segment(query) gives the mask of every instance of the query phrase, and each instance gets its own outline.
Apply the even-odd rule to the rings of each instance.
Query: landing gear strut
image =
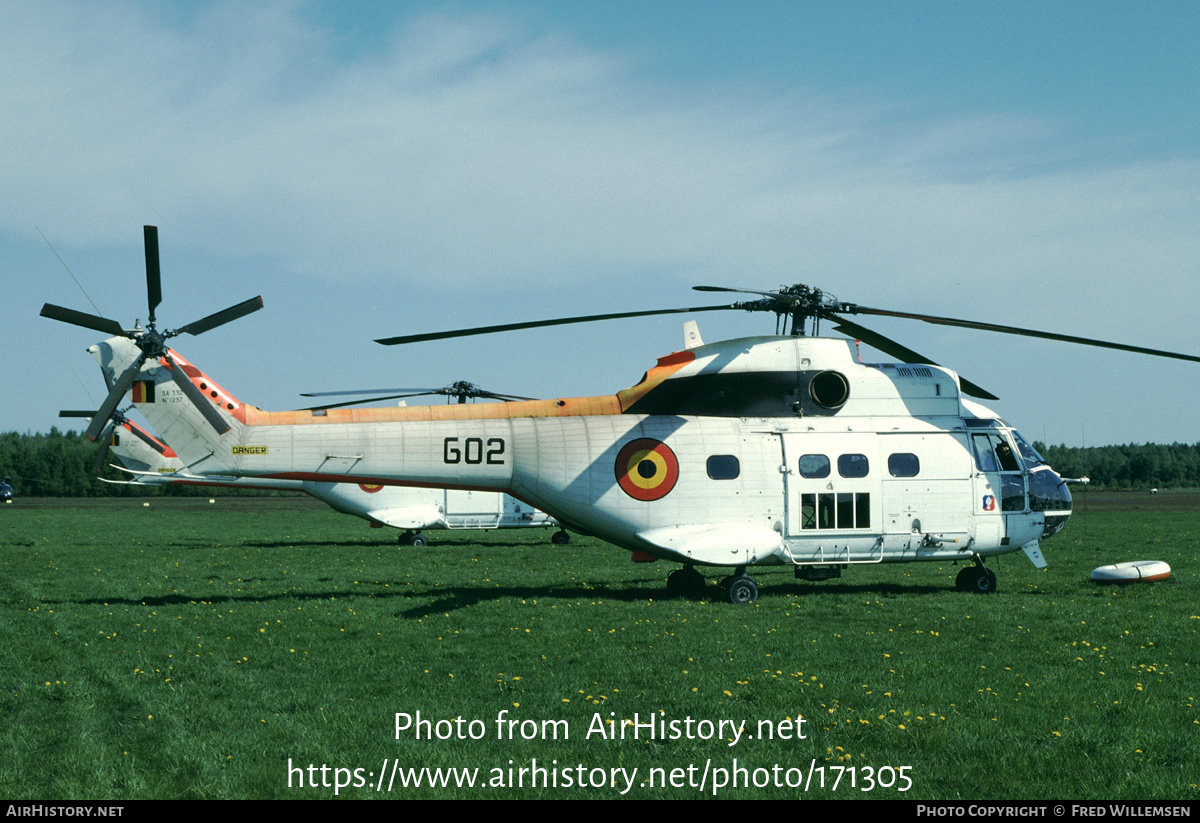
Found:
[[[956,578],[956,587],[957,591],[973,592],[979,594],[990,594],[995,592],[997,587],[997,579],[995,573],[985,567],[981,557],[977,556],[975,560],[975,565],[964,567],[958,574]]]
[[[733,575],[721,581],[720,585],[724,591],[729,602],[733,604],[748,604],[756,602],[758,598],[758,587],[754,580],[745,574],[746,566],[738,566]]]

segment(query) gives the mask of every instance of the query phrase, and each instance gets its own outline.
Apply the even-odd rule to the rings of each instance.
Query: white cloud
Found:
[[[74,244],[114,241],[112,225],[136,226],[162,217],[174,240],[237,255],[267,255],[291,271],[331,278],[426,281],[436,275],[447,290],[478,284],[500,273],[541,282],[567,277],[599,280],[623,272],[687,272],[689,277],[761,287],[805,273],[855,288],[992,283],[1066,298],[1082,277],[1121,278],[1135,262],[1145,271],[1194,274],[1198,163],[1132,164],[1119,169],[1041,168],[1063,156],[1053,124],[993,113],[927,117],[896,103],[832,107],[818,97],[765,98],[744,87],[694,90],[658,86],[631,62],[499,19],[424,17],[397,28],[385,49],[337,59],[337,36],[302,22],[287,6],[212,8],[180,28],[150,18],[138,5],[5,6],[2,15],[4,159],[0,163],[6,191],[0,221],[8,231],[24,235],[47,223]]]

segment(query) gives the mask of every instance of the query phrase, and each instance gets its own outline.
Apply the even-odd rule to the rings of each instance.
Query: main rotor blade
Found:
[[[168,356],[167,360],[171,365],[172,379],[180,388],[190,401],[201,413],[218,434],[223,434],[231,428],[213,405],[191,381],[183,371],[181,366]]]
[[[129,390],[141,369],[147,355],[143,352],[115,381],[113,387],[93,417],[85,433],[90,440],[96,441],[104,427],[109,421],[119,404]]]
[[[357,405],[418,396],[423,396],[432,394],[435,392],[420,392],[413,394],[403,394],[368,398],[318,406],[298,410],[301,411],[314,411],[341,408],[348,406]],[[312,395],[302,395],[305,396],[314,396]]]
[[[706,292],[738,293],[759,295],[775,302],[794,304],[808,302],[814,296],[811,292],[807,294],[791,294],[780,291],[772,292],[738,288],[714,286],[693,286],[693,290]]]
[[[46,303],[39,315],[49,318],[95,330],[114,336],[131,337],[117,321]]]
[[[941,367],[937,362],[882,335],[838,316],[835,320],[835,329],[854,338],[862,341],[885,353],[897,358],[902,362],[909,364],[926,364]],[[971,396],[989,400],[996,400],[1000,398],[959,375],[961,390]]]
[[[175,335],[186,333],[197,335],[247,315],[262,308],[263,304],[261,295],[218,312],[174,330]]]
[[[302,393],[300,396],[307,397],[342,396],[370,394],[377,394],[391,392],[406,392],[422,394],[439,392],[442,388],[430,388],[422,387],[418,388],[404,387],[402,388],[385,388],[369,390],[359,390],[328,392]]]
[[[144,229],[145,255],[146,261],[147,287],[149,314],[149,322],[152,326],[155,321],[155,309],[162,302],[159,254],[157,227],[146,225]]]
[[[843,304],[837,309],[837,313],[864,314],[911,319],[929,323],[1053,340],[1156,356],[1200,362],[1199,356],[1123,344],[1107,341],[1002,325],[913,313],[892,311],[861,306],[854,304]]]
[[[730,305],[682,308],[590,315],[520,323],[480,327],[450,331],[392,337],[374,341],[384,345],[394,345],[510,331],[559,325],[648,316],[735,309]]]
[[[94,410],[60,410],[59,415],[60,418],[90,418],[95,416],[97,412]]]
[[[714,286],[693,286],[693,290],[704,292],[739,293],[754,294],[770,297],[775,297],[788,296],[780,293],[738,288]]]
[[[533,400],[536,398],[532,398],[521,396],[499,394],[487,391],[481,391],[479,395],[481,397],[506,401],[524,401]]]

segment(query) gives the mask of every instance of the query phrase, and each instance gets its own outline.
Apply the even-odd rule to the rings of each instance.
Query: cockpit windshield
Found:
[[[1046,461],[1034,447],[1027,441],[1015,429],[1010,431],[1019,452],[1027,467],[1031,468],[1037,465],[1045,465]]]

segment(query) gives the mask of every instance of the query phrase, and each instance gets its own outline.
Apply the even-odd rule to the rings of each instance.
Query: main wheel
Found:
[[[758,598],[758,587],[750,577],[743,575],[729,579],[727,593],[729,601],[734,604],[748,604],[756,602]]]
[[[570,533],[561,530],[554,533],[551,538],[552,545],[565,545],[569,543],[571,539]]]

